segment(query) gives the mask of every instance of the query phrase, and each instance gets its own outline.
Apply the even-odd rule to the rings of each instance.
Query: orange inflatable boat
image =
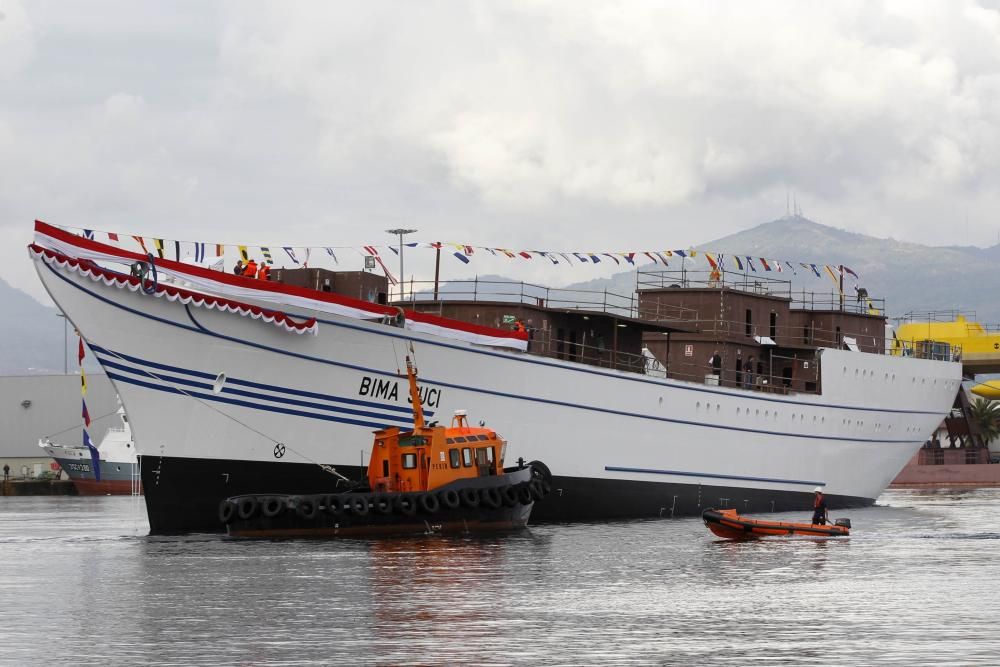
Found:
[[[742,540],[773,536],[784,536],[795,535],[821,537],[849,536],[851,527],[849,519],[837,519],[834,525],[822,525],[752,519],[740,516],[735,509],[716,510],[711,508],[705,510],[702,515],[703,521],[712,533],[726,539]]]

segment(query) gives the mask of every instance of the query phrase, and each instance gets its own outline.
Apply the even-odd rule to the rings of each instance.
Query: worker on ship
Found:
[[[258,267],[256,261],[251,257],[246,264],[242,275],[249,278],[255,278],[257,274]]]
[[[525,325],[520,319],[516,319],[514,323],[514,331],[521,333],[522,332],[526,332],[527,330]]]
[[[265,281],[270,280],[270,266],[266,263],[262,263],[257,273],[257,278]]]
[[[812,524],[817,525],[825,525],[828,521],[828,510],[821,486],[814,489],[814,511],[812,519]]]
[[[242,259],[238,259],[236,263],[233,268],[233,273],[236,275],[243,275],[245,267]]]

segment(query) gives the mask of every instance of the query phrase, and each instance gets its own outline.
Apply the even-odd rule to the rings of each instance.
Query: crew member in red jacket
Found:
[[[812,524],[817,525],[825,525],[828,521],[828,511],[826,502],[821,487],[816,487],[814,490],[814,513],[812,519]]]

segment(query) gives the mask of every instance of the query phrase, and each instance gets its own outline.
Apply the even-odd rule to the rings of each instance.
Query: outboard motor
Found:
[[[839,527],[843,527],[851,530],[851,520],[848,518],[840,518],[835,520],[835,525]]]

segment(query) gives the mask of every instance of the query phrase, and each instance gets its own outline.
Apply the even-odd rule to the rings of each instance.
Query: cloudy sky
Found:
[[[453,240],[493,246],[595,251],[687,247],[782,216],[791,191],[809,218],[844,229],[929,244],[995,245],[1000,222],[1000,2],[645,2],[561,1],[433,2],[60,2],[0,0],[0,261],[7,281],[37,296],[42,292],[24,251],[34,217],[58,224],[211,242],[347,246],[385,241],[387,227],[417,227],[419,240]],[[555,274],[525,276],[556,284],[595,277],[583,268]]]

